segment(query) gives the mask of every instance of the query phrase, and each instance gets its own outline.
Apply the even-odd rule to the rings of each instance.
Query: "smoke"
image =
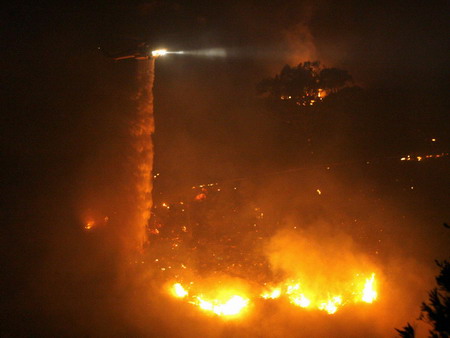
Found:
[[[146,226],[150,217],[150,212],[152,205],[152,179],[153,157],[153,150],[152,135],[154,131],[153,102],[153,89],[155,65],[155,58],[151,58],[143,62],[138,63],[138,81],[140,88],[135,99],[138,102],[136,118],[131,127],[135,154],[131,156],[135,158],[134,164],[136,167],[135,179],[136,199],[136,219],[130,223],[134,224],[135,230],[131,232],[131,237],[135,237],[138,245],[142,246],[145,240],[146,232]],[[136,233],[133,236],[132,232]]]
[[[296,65],[301,62],[310,61],[320,60],[317,50],[314,38],[310,29],[307,21],[296,24],[289,29],[282,32],[282,35],[286,45],[287,45],[287,63],[291,65]]]
[[[312,225],[306,229],[300,226],[301,230],[284,230],[272,237],[268,246],[268,254],[271,267],[282,274],[298,280],[304,288],[312,290],[317,296],[325,291],[325,298],[327,292],[331,293],[345,290],[346,284],[350,284],[355,276],[363,275],[368,276],[376,271],[375,264],[370,262],[367,256],[356,248],[351,237],[328,224],[320,223]]]
[[[234,223],[240,230],[257,207],[266,215],[260,227],[271,231],[261,250],[271,263],[272,272],[278,279],[292,274],[312,285],[325,285],[332,280],[344,282],[352,271],[375,271],[380,288],[378,301],[369,305],[344,307],[334,315],[293,307],[287,300],[255,302],[242,320],[226,321],[198,310],[194,305],[171,298],[166,292],[164,271],[153,268],[153,259],[135,254],[141,246],[151,200],[152,145],[150,136],[153,131],[152,98],[153,65],[139,60],[138,79],[134,62],[112,63],[86,51],[83,38],[94,30],[79,31],[83,24],[69,25],[61,19],[60,30],[55,30],[52,19],[47,34],[25,34],[10,40],[24,46],[24,51],[7,59],[17,63],[7,74],[21,104],[8,109],[5,126],[8,154],[13,153],[16,160],[5,165],[7,188],[2,198],[7,204],[5,235],[1,239],[5,255],[6,300],[2,307],[2,334],[9,336],[63,335],[86,336],[156,336],[197,337],[258,336],[262,337],[389,336],[395,334],[393,329],[415,319],[437,272],[432,259],[444,258],[448,251],[448,234],[440,230],[440,224],[448,219],[448,164],[427,162],[402,164],[383,163],[326,169],[308,165],[307,155],[298,158],[298,166],[307,168],[294,177],[286,173],[242,181],[242,214],[229,213],[226,223],[218,216],[213,223],[219,231]],[[336,60],[331,52],[329,62],[321,57],[325,43],[320,44],[311,21],[288,3],[291,21],[277,11],[279,4],[273,5],[274,12],[249,6],[229,35],[231,43],[209,42],[202,45],[227,46],[238,40],[236,48],[225,48],[227,56],[244,55],[246,59],[220,62],[202,56],[225,55],[220,49],[191,51],[201,57],[162,59],[156,97],[159,139],[157,155],[161,179],[170,182],[157,190],[178,197],[194,184],[214,182],[235,177],[250,177],[256,172],[270,173],[277,170],[276,156],[285,156],[277,143],[284,130],[253,101],[254,84],[268,75],[266,68],[279,72],[284,62],[295,64],[307,58],[318,58],[331,66]],[[331,142],[324,159],[349,152],[348,147]],[[369,62],[364,58],[353,58],[363,66],[377,63],[369,54]],[[244,289],[254,290],[245,280],[230,278]],[[374,50],[370,39],[362,46],[366,56]],[[74,53],[49,53],[56,46]],[[215,285],[215,278],[203,278],[206,286]],[[336,129],[340,137],[350,139],[344,130]],[[319,125],[315,137],[324,138]],[[194,270],[192,280],[202,279]],[[94,18],[91,12],[78,18]],[[236,21],[227,20],[226,24],[229,29]],[[323,34],[335,28],[328,24]],[[193,254],[199,262],[206,257]],[[168,248],[168,256],[176,250]],[[92,228],[84,229],[92,221]]]
[[[128,100],[128,106],[122,104],[122,110],[115,117],[112,111],[109,119],[111,128],[116,131],[113,135],[103,135],[109,138],[94,152],[94,156],[84,168],[84,184],[80,184],[78,188],[77,204],[80,211],[80,219],[83,223],[84,231],[101,231],[112,241],[116,243],[116,249],[122,253],[125,260],[130,259],[142,249],[145,241],[146,226],[149,219],[152,205],[152,184],[153,150],[152,135],[154,131],[153,104],[153,86],[155,61],[154,58],[137,63],[136,68],[128,70],[137,76],[134,80],[135,89],[130,90]]]

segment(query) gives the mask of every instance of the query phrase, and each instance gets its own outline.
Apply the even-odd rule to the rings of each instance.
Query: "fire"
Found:
[[[377,292],[374,287],[375,281],[375,274],[372,274],[371,278],[368,278],[365,283],[363,293],[362,300],[367,303],[371,303],[375,300],[377,299]]]
[[[226,290],[218,290],[215,298],[211,298],[204,295],[203,293],[190,295],[190,293],[179,283],[174,283],[170,288],[170,294],[176,298],[185,299],[191,304],[196,306],[205,312],[209,312],[218,316],[231,317],[235,317],[243,313],[244,309],[248,307],[250,299],[233,291],[225,289]]]
[[[245,298],[238,295],[235,295],[225,301],[217,299],[210,300],[206,300],[201,297],[203,296],[198,296],[191,303],[200,307],[202,310],[211,312],[219,316],[235,316],[241,313],[245,307],[247,307],[249,300]]]
[[[311,302],[311,301],[302,294],[299,295],[301,296],[295,297],[290,297],[291,302],[295,305],[299,306],[303,308],[310,306]]]
[[[339,307],[342,303],[342,297],[340,296],[337,296],[333,297],[326,302],[320,303],[318,307],[320,310],[324,310],[325,311],[329,314],[334,314],[338,309],[338,305]]]
[[[188,294],[188,293],[180,283],[175,283],[172,287],[172,289],[171,290],[173,295],[178,298],[183,298],[187,296]]]
[[[293,280],[289,280],[275,287],[270,287],[260,294],[260,297],[264,299],[277,299],[286,296],[290,303],[301,308],[315,309],[327,312],[329,314],[333,314],[337,312],[339,308],[347,304],[364,302],[369,303],[373,303],[377,298],[375,273],[372,273],[370,277],[362,280],[359,274],[355,276],[355,279],[350,281],[342,286],[341,293],[333,296],[327,296],[328,292],[324,290],[312,288],[307,288],[297,281]]]
[[[331,315],[335,314],[340,308],[348,304],[361,302],[372,303],[377,300],[377,295],[375,273],[373,273],[367,278],[363,279],[361,275],[357,274],[353,280],[342,286],[341,293],[330,292],[326,290],[317,290],[305,287],[297,281],[289,280],[277,286],[267,286],[263,292],[259,293],[259,298],[266,300],[276,300],[283,297],[287,298],[291,304],[309,310],[318,310],[323,311]],[[230,289],[208,290],[204,290],[200,293],[191,292],[194,284],[192,281],[190,284],[189,291],[178,282],[171,285],[170,289],[170,293],[173,297],[186,300],[187,302],[196,306],[203,311],[219,316],[234,318],[243,314],[244,310],[248,308],[252,299],[243,295],[242,292],[237,292]]]
[[[94,227],[95,223],[93,220],[89,220],[91,221],[87,221],[84,227],[86,230],[90,230]]]
[[[425,159],[435,159],[449,156],[449,153],[442,153],[438,154],[427,154],[420,156],[407,155],[403,157],[400,158],[401,161],[421,161]]]
[[[262,294],[261,295],[262,298],[267,299],[276,299],[280,297],[281,295],[281,288],[274,288],[269,292],[265,292]]]
[[[195,196],[195,200],[200,201],[206,199],[206,195],[203,193],[201,193]]]

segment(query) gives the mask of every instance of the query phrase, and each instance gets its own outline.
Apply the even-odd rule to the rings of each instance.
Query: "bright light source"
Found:
[[[167,54],[169,52],[165,49],[160,49],[152,51],[152,56],[154,57],[163,56]]]

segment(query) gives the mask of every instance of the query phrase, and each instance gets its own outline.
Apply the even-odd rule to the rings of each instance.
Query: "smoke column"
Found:
[[[135,182],[136,202],[135,207],[136,212],[134,222],[134,229],[138,246],[142,247],[145,240],[145,229],[150,216],[150,212],[152,205],[152,181],[153,155],[153,148],[152,135],[154,131],[153,100],[153,93],[155,58],[150,58],[149,60],[138,62],[137,79],[139,88],[135,98],[137,105],[136,115],[131,126],[131,135],[133,139],[133,143],[135,162],[135,170],[134,174]]]

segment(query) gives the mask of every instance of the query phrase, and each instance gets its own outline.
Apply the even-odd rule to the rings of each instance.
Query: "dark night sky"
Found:
[[[84,184],[82,172],[113,165],[115,157],[121,157],[121,133],[132,108],[129,102],[135,91],[134,60],[116,64],[99,53],[96,47],[117,48],[145,40],[159,47],[190,50],[210,48],[225,48],[232,55],[226,59],[171,56],[157,61],[155,89],[156,147],[156,168],[171,178],[166,184],[170,187],[244,175],[256,164],[268,168],[264,145],[259,144],[262,135],[272,134],[270,119],[261,117],[261,107],[255,95],[255,84],[263,78],[274,75],[287,63],[293,64],[308,60],[321,60],[324,64],[349,70],[357,84],[365,88],[401,95],[401,103],[391,110],[406,120],[404,125],[422,124],[424,135],[444,135],[442,147],[449,150],[449,25],[450,1],[407,2],[403,1],[300,1],[149,1],[116,1],[11,3],[4,7],[0,16],[1,38],[0,67],[2,71],[2,112],[0,118],[1,194],[0,201],[2,229],[1,245],[4,259],[2,278],[11,303],[17,298],[25,299],[25,290],[34,288],[33,274],[38,268],[36,261],[53,255],[51,247],[62,238],[82,236],[70,227],[78,226],[75,211],[70,211],[78,186]],[[41,298],[37,297],[24,307],[33,309]]]

